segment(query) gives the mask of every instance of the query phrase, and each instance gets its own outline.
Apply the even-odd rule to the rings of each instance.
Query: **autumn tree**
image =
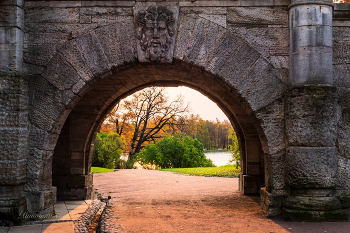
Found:
[[[229,143],[230,139],[230,132],[232,129],[232,127],[228,120],[224,120],[222,123],[221,121],[219,125],[218,123],[218,129],[217,127],[218,133],[218,143],[219,147],[223,148],[228,148]]]
[[[193,115],[193,114],[184,118],[184,121],[179,128],[179,132],[184,133],[192,138],[196,138],[203,144],[204,148],[209,149],[216,149],[220,148],[224,149],[228,148],[228,144],[231,142],[230,135],[230,130],[233,128],[228,120],[221,121],[217,119],[214,121],[204,120],[198,115]]]
[[[202,118],[198,115],[190,114],[185,116],[180,119],[180,123],[177,128],[178,128],[178,131],[185,134],[189,136],[193,139],[196,138],[199,130],[198,128],[199,126],[199,122],[201,119]]]
[[[132,135],[134,131],[134,127],[132,123],[131,123],[134,116],[132,113],[125,110],[123,101],[120,101],[107,115],[105,121],[102,125],[100,130],[106,133],[111,131],[115,132],[121,136],[124,140],[126,142],[125,151],[130,151],[131,149],[131,141]]]
[[[232,159],[231,158],[230,162],[235,162],[235,164],[236,168],[240,168],[241,164],[240,150],[239,145],[238,139],[236,133],[233,129],[231,129],[230,140],[231,138],[232,142],[229,146],[229,149],[231,153]]]
[[[108,113],[106,117],[108,122],[114,124],[115,132],[119,134],[120,135],[122,135],[126,133],[126,131],[129,131],[130,125],[129,123],[131,119],[133,119],[135,117],[132,112],[129,112],[125,110],[123,101],[121,101]]]
[[[176,127],[179,123],[179,121],[184,115],[188,113],[189,109],[188,105],[185,106],[182,96],[178,96],[175,100],[170,101],[163,87],[150,87],[135,93],[129,98],[124,100],[122,104],[124,110],[128,115],[128,119],[125,119],[133,125],[133,131],[130,146],[129,160],[144,147],[145,143],[150,141],[154,142],[158,139],[162,138],[165,134],[174,134],[176,131]]]

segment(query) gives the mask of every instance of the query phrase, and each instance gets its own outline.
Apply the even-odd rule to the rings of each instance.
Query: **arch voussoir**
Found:
[[[72,39],[62,44],[57,50],[63,56],[64,56],[67,61],[71,64],[82,79],[86,82],[87,82],[93,78],[94,76],[82,53],[81,52],[78,47],[77,43],[75,39]]]
[[[226,31],[226,29],[219,27],[215,24],[207,20],[200,18],[193,33],[192,37],[189,41],[187,47],[188,49],[184,51],[184,61],[186,61],[202,67],[206,66],[205,65],[211,57],[209,55],[217,44],[218,39],[222,37],[222,36]]]
[[[96,29],[95,33],[103,49],[103,51],[106,57],[108,62],[109,68],[113,67],[117,67],[123,64],[124,60],[124,59],[121,47],[119,40],[120,35],[117,34],[119,33],[118,28],[119,24],[112,24],[114,25],[110,25]]]
[[[284,103],[283,98],[278,98],[271,103],[264,107],[258,110],[256,113],[257,118],[265,135],[267,144],[266,153],[271,154],[275,154],[286,149],[286,141],[284,129],[285,125],[284,118]]]
[[[93,31],[89,33],[76,38],[77,45],[79,49],[84,57],[86,62],[90,68],[94,76],[98,76],[104,73],[109,70],[109,67],[107,59],[103,51],[102,46],[99,42],[96,36],[95,31]]]
[[[120,66],[126,63],[134,62],[137,56],[136,47],[136,43],[133,23],[130,18],[130,21],[122,22],[95,29],[95,33],[106,57],[110,68],[114,67],[115,68]]]
[[[244,40],[236,36],[233,36],[230,32],[226,31],[222,35],[217,41],[209,56],[205,65],[207,71],[213,74],[218,74],[219,71],[225,64],[238,50],[242,45],[244,42]]]
[[[131,63],[135,61],[136,61],[137,56],[136,41],[136,36],[134,27],[134,23],[132,18],[125,19],[122,23],[117,26],[118,32],[118,38],[123,55],[124,64],[125,63]]]
[[[239,89],[243,97],[246,98],[251,105],[252,109],[256,111],[257,110],[267,105],[275,99],[281,97],[285,89],[285,85],[281,79],[278,73],[264,58],[260,57],[252,67],[250,71],[242,78],[239,85]]]
[[[236,88],[237,90],[241,90],[239,84],[242,78],[249,72],[251,68],[260,57],[261,55],[250,47],[247,43],[242,43],[242,46],[240,46],[236,53],[234,53],[222,67],[218,71],[218,75],[222,76],[223,77],[228,81],[230,82],[232,86]]]
[[[185,55],[186,51],[190,49],[189,44],[193,36],[199,17],[189,16],[184,16],[179,18],[179,23],[177,36],[175,44],[174,53],[174,58],[179,60],[183,60]]]
[[[74,68],[65,58],[62,54],[58,53],[56,53],[50,61],[43,73],[42,76],[52,84],[62,91],[64,90],[71,89],[81,78],[78,74],[76,70]]]

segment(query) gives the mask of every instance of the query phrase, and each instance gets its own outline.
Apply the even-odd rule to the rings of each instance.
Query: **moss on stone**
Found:
[[[346,193],[344,192],[339,195],[339,199],[341,203],[341,205],[343,209],[348,208],[350,208],[350,193]]]
[[[302,210],[324,211],[341,209],[341,204],[339,200],[335,197],[305,197],[291,196],[286,199],[283,200],[283,206],[288,208]]]
[[[284,208],[282,210],[282,215],[286,220],[301,221],[348,221],[348,217],[347,212],[341,209],[339,210],[323,211],[312,211],[300,210]]]

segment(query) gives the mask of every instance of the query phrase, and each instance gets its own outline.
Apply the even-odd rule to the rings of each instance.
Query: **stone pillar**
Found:
[[[290,37],[290,82],[294,85],[317,84],[333,84],[332,61],[332,55],[333,51],[332,47],[332,0],[292,0],[292,3],[289,7]]]
[[[286,219],[299,220],[336,220],[347,219],[347,214],[341,207],[340,201],[335,194],[335,189],[337,181],[337,157],[336,139],[338,110],[336,89],[333,85],[332,62],[332,0],[293,0],[290,6],[290,81],[293,87],[285,94],[285,114],[286,134],[288,142],[288,147],[286,153],[286,177],[290,190],[289,196],[282,201],[282,214]]]
[[[72,112],[70,117],[71,117],[71,128],[70,134],[71,138],[70,143],[70,153],[71,157],[70,166],[70,174],[69,181],[67,181],[67,186],[71,191],[71,198],[82,199],[89,199],[93,198],[93,178],[92,174],[90,170],[86,169],[86,159],[89,153],[90,144],[88,140],[94,120],[96,116],[82,113],[78,113]]]
[[[260,188],[264,186],[264,177],[263,172],[264,174],[262,163],[263,154],[260,140],[258,135],[247,134],[245,141],[245,149],[242,164],[241,163],[243,173],[240,174],[240,180],[239,189],[242,194],[256,194],[260,192]]]
[[[23,188],[26,181],[26,161],[28,154],[28,82],[22,77],[23,49],[23,22],[24,14],[23,10],[24,2],[20,0],[6,0],[0,2],[0,149],[0,216],[18,217],[26,211],[26,200],[23,193]]]
[[[57,187],[57,195],[59,199],[89,199],[93,198],[93,177],[91,172],[91,168],[86,168],[86,158],[89,152],[87,149],[87,135],[89,135],[93,121],[90,115],[86,114],[77,114],[72,112],[65,122],[61,132],[54,152],[53,167],[53,185]]]
[[[23,39],[24,17],[24,13],[23,9],[24,5],[24,0],[5,0],[0,3],[0,55],[1,59],[0,66],[0,71],[8,73],[20,72],[22,71],[23,57]]]

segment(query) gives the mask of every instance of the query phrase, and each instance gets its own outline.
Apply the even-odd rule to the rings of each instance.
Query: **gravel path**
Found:
[[[94,174],[94,185],[104,197],[111,196],[112,200],[103,216],[102,227],[103,232],[165,232],[228,232],[232,233],[261,232],[282,232],[323,232],[346,233],[350,232],[350,222],[315,223],[306,222],[286,222],[280,219],[269,219],[264,216],[259,206],[259,196],[243,196],[238,191],[238,178],[202,177],[189,176],[157,171],[143,170],[120,170],[113,173]]]

